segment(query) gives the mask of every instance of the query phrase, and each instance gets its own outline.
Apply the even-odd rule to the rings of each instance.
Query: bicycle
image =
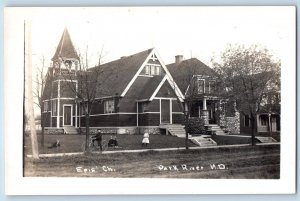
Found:
[[[93,144],[93,136],[91,136],[90,135],[88,144],[89,150],[89,151],[94,152],[98,151],[100,152],[101,150],[99,144],[98,146],[98,142],[95,143],[97,144]],[[102,151],[106,151],[108,148],[107,142],[106,140],[102,140],[101,144],[102,150]],[[85,152],[85,146],[86,142],[84,140],[81,146],[82,151]]]

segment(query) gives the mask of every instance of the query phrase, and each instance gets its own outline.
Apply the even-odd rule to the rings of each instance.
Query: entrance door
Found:
[[[162,99],[161,102],[161,123],[165,124],[169,124],[171,123],[170,120],[170,113],[171,115],[170,111],[171,113],[170,108],[170,100],[166,100]]]
[[[72,126],[72,106],[70,105],[64,105],[63,111],[63,115],[64,121],[63,119],[64,125],[65,126]]]
[[[207,101],[207,108],[209,116],[209,124],[214,124],[216,123],[216,119],[215,106],[215,102],[213,101]]]
[[[272,131],[272,132],[276,132],[277,131],[277,127],[276,122],[277,124],[276,119],[276,118],[277,117],[273,116],[271,117]]]

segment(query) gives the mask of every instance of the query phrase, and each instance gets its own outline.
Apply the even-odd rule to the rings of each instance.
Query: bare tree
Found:
[[[214,69],[218,74],[218,78],[224,86],[222,92],[223,96],[235,102],[237,110],[242,114],[250,116],[252,145],[255,145],[255,135],[257,127],[257,115],[264,103],[267,96],[273,93],[278,93],[280,86],[280,61],[275,61],[275,60],[268,50],[256,45],[252,45],[251,47],[247,48],[243,46],[231,45],[221,54],[221,59],[215,58],[212,59]]]
[[[41,131],[41,145],[43,149],[44,147],[44,131],[46,115],[42,115],[43,111],[42,112],[43,100],[43,93],[46,81],[46,78],[44,73],[45,71],[45,60],[44,56],[42,56],[41,61],[41,66],[36,68],[37,72],[36,73],[36,77],[34,81],[35,83],[35,85],[33,89],[33,94],[35,99],[34,104],[39,107],[41,116],[41,126],[42,130]]]
[[[190,118],[192,110],[192,107],[195,102],[200,100],[198,99],[203,97],[199,93],[199,91],[197,79],[197,69],[193,67],[192,66],[191,64],[187,63],[187,64],[186,68],[182,67],[177,69],[178,71],[174,72],[174,76],[177,77],[176,81],[181,83],[185,87],[185,91],[182,91],[183,94],[185,98],[183,105],[177,97],[178,105],[179,105],[181,110],[184,111],[184,122],[186,135],[185,138],[185,145],[186,149],[189,149],[189,139],[188,139],[190,128]],[[172,87],[175,89],[175,80]],[[189,60],[185,61],[185,62],[189,62]]]
[[[80,108],[83,108],[84,113],[85,117],[85,124],[86,130],[85,128],[86,134],[85,132],[86,137],[85,142],[85,151],[89,153],[89,149],[90,127],[90,117],[93,106],[97,103],[103,101],[99,98],[110,95],[110,88],[102,87],[104,84],[113,74],[112,70],[103,68],[100,64],[103,58],[102,54],[103,52],[103,47],[100,54],[99,52],[98,66],[94,67],[89,67],[88,47],[83,55],[79,54],[80,61],[78,70],[69,70],[71,69],[62,70],[61,74],[64,80],[69,80],[63,90],[70,91],[76,99],[76,101],[80,104]]]

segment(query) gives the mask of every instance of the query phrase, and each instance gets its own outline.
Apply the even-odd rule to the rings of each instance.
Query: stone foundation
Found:
[[[158,127],[152,126],[154,127],[123,127],[119,128],[115,127],[96,127],[90,128],[90,134],[92,135],[97,133],[98,129],[99,129],[105,134],[119,134],[117,135],[126,134],[143,134],[146,132],[148,132],[150,134],[161,134],[159,127]],[[45,128],[45,134],[64,134],[64,130],[62,128],[56,129],[58,128]],[[79,134],[84,135],[86,131],[86,128],[77,128]]]
[[[99,128],[100,129],[104,134],[137,134],[137,128],[135,127],[126,127],[122,128],[112,127],[98,127],[98,128],[92,127],[94,128],[90,128],[90,134],[96,134]],[[85,134],[86,130],[85,128],[80,128],[81,132],[81,134]]]
[[[226,117],[226,122],[225,127],[226,125],[226,130],[231,134],[240,134],[240,114],[239,112],[235,112],[235,117]]]
[[[141,127],[137,128],[137,134],[142,134],[142,135],[147,132],[147,133],[152,134],[161,134],[159,127]]]
[[[50,134],[48,135],[54,134],[52,135],[57,134],[64,134],[64,130],[62,128],[56,129],[58,128],[45,128],[44,132],[46,133],[44,134]]]

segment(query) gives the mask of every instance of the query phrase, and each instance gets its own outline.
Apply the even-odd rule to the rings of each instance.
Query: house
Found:
[[[71,40],[69,32],[65,29],[52,60],[52,66],[48,68],[45,87],[43,93],[43,105],[42,109],[45,129],[52,133],[76,133],[85,129],[88,118],[91,130],[101,129],[109,133],[142,133],[146,132],[155,133],[169,133],[183,138],[185,134],[183,123],[187,125],[189,133],[246,134],[251,131],[251,123],[248,116],[237,111],[235,102],[229,101],[221,95],[220,91],[224,90],[214,70],[195,58],[184,60],[182,55],[176,55],[174,63],[165,65],[157,52],[154,48],[121,58],[83,71],[79,57]],[[257,117],[257,132],[266,132],[270,131],[276,132],[280,130],[280,109],[262,107]],[[80,97],[81,91],[93,89],[93,101],[88,108],[84,105],[88,102],[86,95]],[[89,84],[82,82],[82,75],[89,78]],[[188,112],[188,123],[184,122],[185,112]]]
[[[213,131],[219,134],[224,134],[224,131],[229,132],[232,134],[236,134],[240,133],[240,115],[235,108],[233,103],[225,100],[219,93],[220,83],[218,82],[216,72],[212,69],[197,59],[195,58],[184,60],[182,55],[176,55],[174,63],[167,65],[167,67],[181,91],[184,93],[185,99],[185,105],[186,111],[189,111],[189,133],[202,133],[206,131]]]
[[[145,132],[156,133],[160,133],[162,129],[166,129],[165,125],[181,125],[183,121],[182,105],[184,100],[184,96],[156,50],[153,48],[128,56],[124,56],[117,60],[106,63],[89,69],[85,72],[88,77],[97,80],[89,86],[94,89],[94,100],[90,108],[89,125],[92,130],[100,129],[110,133],[141,133]],[[71,40],[69,32],[65,28],[56,51],[52,59],[52,65],[48,70],[43,96],[43,115],[46,120],[44,125],[47,130],[52,133],[75,133],[80,128],[84,129],[86,120],[86,108],[82,106],[84,105],[87,97],[81,97],[81,101],[79,101],[80,91],[85,85],[80,78],[82,71],[80,63],[80,59]]]
[[[219,134],[223,134],[227,133],[234,134],[251,134],[251,123],[249,113],[245,107],[242,112],[237,111],[236,103],[223,97],[222,92],[224,88],[220,82],[218,82],[217,75],[215,71],[197,59],[195,58],[184,60],[182,55],[176,55],[174,63],[167,65],[167,67],[181,91],[184,93],[186,111],[189,111],[189,133],[204,133],[207,131],[213,131]],[[280,89],[279,84],[268,82],[267,89],[271,89],[269,91],[261,102],[260,110],[258,112],[256,116],[256,123],[257,127],[256,132],[259,134],[265,134],[269,135],[273,133],[280,133]],[[258,84],[273,74],[268,73],[266,73],[255,75],[254,81]]]
[[[276,104],[272,105],[266,105],[262,107],[256,116],[257,132],[260,135],[268,135],[279,134],[280,132],[280,104]],[[243,114],[245,115],[241,115],[241,124],[240,128],[242,133],[247,134],[251,134],[251,123],[250,119],[249,114]]]

